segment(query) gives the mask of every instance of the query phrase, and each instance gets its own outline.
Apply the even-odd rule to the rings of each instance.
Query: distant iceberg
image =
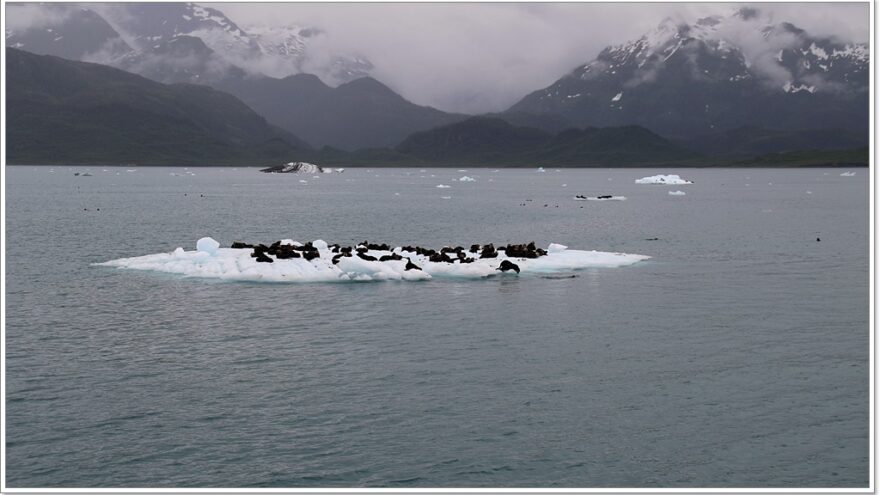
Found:
[[[468,176],[464,176],[458,179],[461,182],[473,182],[477,180],[473,178]]]
[[[330,173],[332,169],[324,169],[317,165],[305,162],[290,162],[286,164],[270,167],[260,170],[261,172],[268,173],[303,173],[307,174]]]
[[[653,176],[647,177],[635,180],[635,184],[647,184],[670,185],[676,185],[693,184],[693,182],[688,180],[683,179],[678,175],[657,175]]]
[[[840,174],[840,176],[850,177],[856,175],[855,172],[848,171]]]
[[[683,191],[679,191],[681,190],[677,191],[670,191],[669,190],[668,195],[675,196],[683,196],[687,194]]]
[[[547,250],[536,249],[533,244],[501,247],[473,245],[468,251],[460,247],[437,251],[409,246],[392,248],[386,245],[363,244],[352,250],[318,240],[304,245],[288,239],[273,244],[272,248],[235,243],[233,248],[220,248],[218,242],[208,236],[198,240],[195,251],[189,251],[179,248],[172,252],[112,260],[95,265],[125,269],[153,271],[195,277],[237,281],[282,282],[338,282],[394,280],[424,280],[440,278],[478,279],[496,275],[518,275],[564,273],[587,268],[606,268],[627,266],[651,258],[643,255],[593,251],[572,250],[561,244],[550,244]]]

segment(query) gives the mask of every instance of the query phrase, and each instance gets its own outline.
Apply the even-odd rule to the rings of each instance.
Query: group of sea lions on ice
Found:
[[[478,259],[497,258],[501,250],[508,258],[523,258],[532,259],[548,255],[547,251],[537,247],[533,241],[527,244],[512,244],[496,247],[491,243],[484,245],[474,244],[468,249],[461,246],[450,247],[446,246],[438,250],[409,245],[398,248],[393,248],[387,244],[377,244],[364,241],[354,247],[335,244],[325,246],[333,254],[332,263],[337,264],[341,258],[356,256],[367,261],[376,261],[407,260],[405,270],[422,270],[410,258],[400,253],[411,253],[425,257],[431,263],[471,263]],[[303,243],[284,243],[277,241],[268,246],[261,244],[253,244],[237,241],[232,243],[231,249],[252,249],[251,255],[257,262],[272,263],[276,260],[302,258],[308,261],[321,257],[321,250],[311,242]],[[497,269],[503,272],[510,271],[520,272],[519,266],[505,258]],[[386,251],[391,253],[377,257],[367,253],[371,251]]]

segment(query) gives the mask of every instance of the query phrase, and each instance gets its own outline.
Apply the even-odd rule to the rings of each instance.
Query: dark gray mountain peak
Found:
[[[610,125],[639,124],[663,135],[678,136],[712,132],[750,124],[781,129],[815,127],[817,121],[823,120],[823,126],[860,130],[867,129],[868,45],[813,36],[790,23],[773,23],[760,12],[740,9],[731,15],[706,17],[690,25],[668,17],[654,29],[635,40],[606,48],[593,60],[574,69],[551,86],[528,95],[505,113],[549,114],[560,116],[577,125]]]
[[[752,7],[742,7],[737,9],[733,15],[734,16],[746,21],[758,18],[762,15],[761,11],[759,9]]]
[[[33,53],[53,55],[74,60],[115,60],[133,50],[114,28],[93,10],[74,4],[61,4],[49,3],[40,5],[46,10],[46,18],[55,20],[49,23],[35,23],[25,28],[7,29],[5,33],[6,46],[25,50]],[[9,3],[6,7],[7,16],[17,16],[25,4]]]

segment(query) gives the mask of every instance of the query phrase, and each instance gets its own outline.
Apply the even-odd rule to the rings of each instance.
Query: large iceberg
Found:
[[[678,175],[673,174],[671,175],[656,175],[635,180],[635,184],[648,184],[671,185],[676,185],[693,184],[693,182],[688,180],[683,179]]]
[[[270,167],[265,169],[261,169],[261,172],[270,173],[303,173],[307,174],[326,173],[331,173],[332,169],[324,169],[317,165],[305,162],[291,162],[286,164]]]
[[[197,250],[187,251],[179,247],[173,252],[118,259],[96,264],[102,266],[170,273],[191,277],[212,278],[234,281],[286,282],[332,282],[398,280],[425,280],[437,278],[479,279],[495,275],[499,276],[564,273],[587,268],[605,268],[626,266],[651,258],[643,255],[595,251],[572,250],[561,244],[552,244],[536,258],[509,256],[503,248],[493,249],[494,257],[481,257],[481,252],[466,251],[463,255],[468,262],[461,262],[453,251],[449,253],[454,262],[429,260],[429,256],[409,246],[381,249],[374,245],[362,251],[363,256],[341,256],[338,246],[330,246],[322,240],[312,241],[310,249],[319,256],[286,258],[278,255],[270,262],[258,261],[263,254],[255,256],[251,248],[219,248],[213,239],[206,237],[198,241]],[[279,242],[302,250],[302,244],[286,239]],[[512,262],[519,271],[499,271]]]

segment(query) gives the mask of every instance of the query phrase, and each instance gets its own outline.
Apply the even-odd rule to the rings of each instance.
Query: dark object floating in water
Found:
[[[819,242],[820,242],[820,238],[817,237],[816,241]]]
[[[656,237],[652,238],[648,238],[644,240],[648,241],[656,241],[660,239]]]
[[[577,278],[577,275],[572,274],[570,275],[544,275],[539,278],[554,280],[567,279]]]
[[[603,195],[600,196],[590,197],[583,195],[576,195],[573,199],[577,201],[588,201],[586,200],[594,201],[598,201],[617,200],[621,201],[627,199],[623,196]]]
[[[516,272],[516,273],[520,273],[520,269],[517,265],[513,263],[508,260],[503,260],[497,270],[504,272],[512,270]]]

